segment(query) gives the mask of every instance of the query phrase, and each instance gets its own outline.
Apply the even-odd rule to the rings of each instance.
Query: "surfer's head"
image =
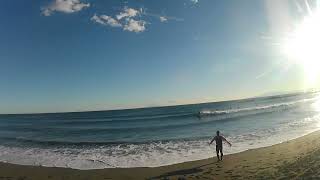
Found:
[[[219,129],[216,133],[218,137],[220,133],[219,131]]]

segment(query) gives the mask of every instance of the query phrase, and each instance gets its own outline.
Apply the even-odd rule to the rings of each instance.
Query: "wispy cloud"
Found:
[[[199,1],[200,0],[191,0],[192,3],[197,4]]]
[[[165,22],[169,20],[164,16],[160,16],[159,18],[161,22]]]
[[[91,19],[91,20],[103,25],[108,25],[112,27],[122,27],[122,24],[121,24],[115,19],[109,16],[105,15],[98,16],[95,14]]]
[[[95,14],[91,19],[91,20],[95,22],[106,26],[115,27],[120,27],[125,31],[135,32],[137,33],[145,31],[147,22],[143,20],[141,20],[140,17],[136,17],[140,15],[141,15],[142,10],[138,10],[131,8],[125,7],[122,12],[121,12],[114,17],[106,15],[101,15],[99,16]]]
[[[141,11],[143,15],[152,17],[157,18],[162,22],[165,22],[170,20],[177,21],[184,21],[184,19],[182,18],[180,18],[172,16],[168,16],[161,14],[162,15],[158,14],[147,12],[144,10],[145,11]]]
[[[119,13],[111,15],[103,14],[97,15],[99,14],[95,14],[89,19],[98,24],[105,26],[122,28],[125,31],[133,32],[138,33],[143,32],[147,29],[146,25],[149,24],[145,19],[148,17],[152,17],[157,19],[161,22],[166,22],[170,20],[179,21],[183,21],[184,19],[173,17],[167,16],[163,14],[154,14],[146,12],[145,8],[136,9],[125,6]],[[46,6],[41,8],[41,11],[44,16],[51,16],[54,12],[68,13],[72,13],[80,11],[86,8],[90,7],[90,3],[84,3],[85,0],[53,0]],[[190,0],[195,3],[198,3],[198,0]]]
[[[191,6],[192,7],[197,5],[197,3],[198,5],[200,0],[185,0],[183,4],[184,6],[189,7]]]
[[[137,10],[132,8],[125,7],[123,12],[119,12],[121,13],[116,16],[118,20],[121,20],[123,18],[130,17],[134,17],[138,15],[139,13],[140,15],[140,11]]]
[[[141,32],[145,31],[146,28],[145,27],[146,22],[142,20],[139,20],[130,19],[126,20],[128,21],[124,26],[124,28],[122,29],[129,31],[134,32],[138,33],[136,32]]]
[[[44,16],[48,16],[52,15],[55,11],[59,12],[68,13],[72,13],[80,11],[85,8],[86,8],[90,7],[90,3],[83,3],[79,1],[81,0],[55,0],[48,5],[48,6],[41,8],[42,13]]]

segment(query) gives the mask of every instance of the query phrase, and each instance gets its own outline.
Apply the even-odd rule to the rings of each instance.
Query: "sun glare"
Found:
[[[303,66],[305,77],[305,84],[306,88],[312,88],[316,85],[317,81],[320,76],[320,11],[317,11],[304,18],[304,19],[300,25],[298,25],[294,32],[290,34],[286,40],[284,49],[289,58],[293,60],[298,64],[300,64]]]

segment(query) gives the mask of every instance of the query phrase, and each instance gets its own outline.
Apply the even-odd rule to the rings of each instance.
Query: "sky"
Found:
[[[169,105],[218,101],[251,97],[277,92],[299,91],[304,89],[304,72],[299,64],[290,62],[281,47],[281,42],[292,26],[301,20],[308,6],[302,1],[271,1],[233,0],[228,1],[204,0],[110,0],[106,1],[90,0],[36,0],[30,1],[2,0],[0,10],[0,113],[27,113],[101,110]],[[310,9],[314,3],[310,2]]]

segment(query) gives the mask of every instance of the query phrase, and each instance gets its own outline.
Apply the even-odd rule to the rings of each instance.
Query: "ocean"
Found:
[[[208,158],[215,157],[215,145],[208,146],[208,143],[218,130],[232,143],[232,147],[225,145],[224,150],[225,154],[235,153],[251,149],[268,146],[296,138],[320,129],[320,93],[297,93],[291,94],[220,102],[162,107],[121,110],[86,112],[31,114],[14,114],[0,115],[0,161],[17,164],[56,167],[66,167],[78,169],[94,169],[124,167],[153,167]]]

